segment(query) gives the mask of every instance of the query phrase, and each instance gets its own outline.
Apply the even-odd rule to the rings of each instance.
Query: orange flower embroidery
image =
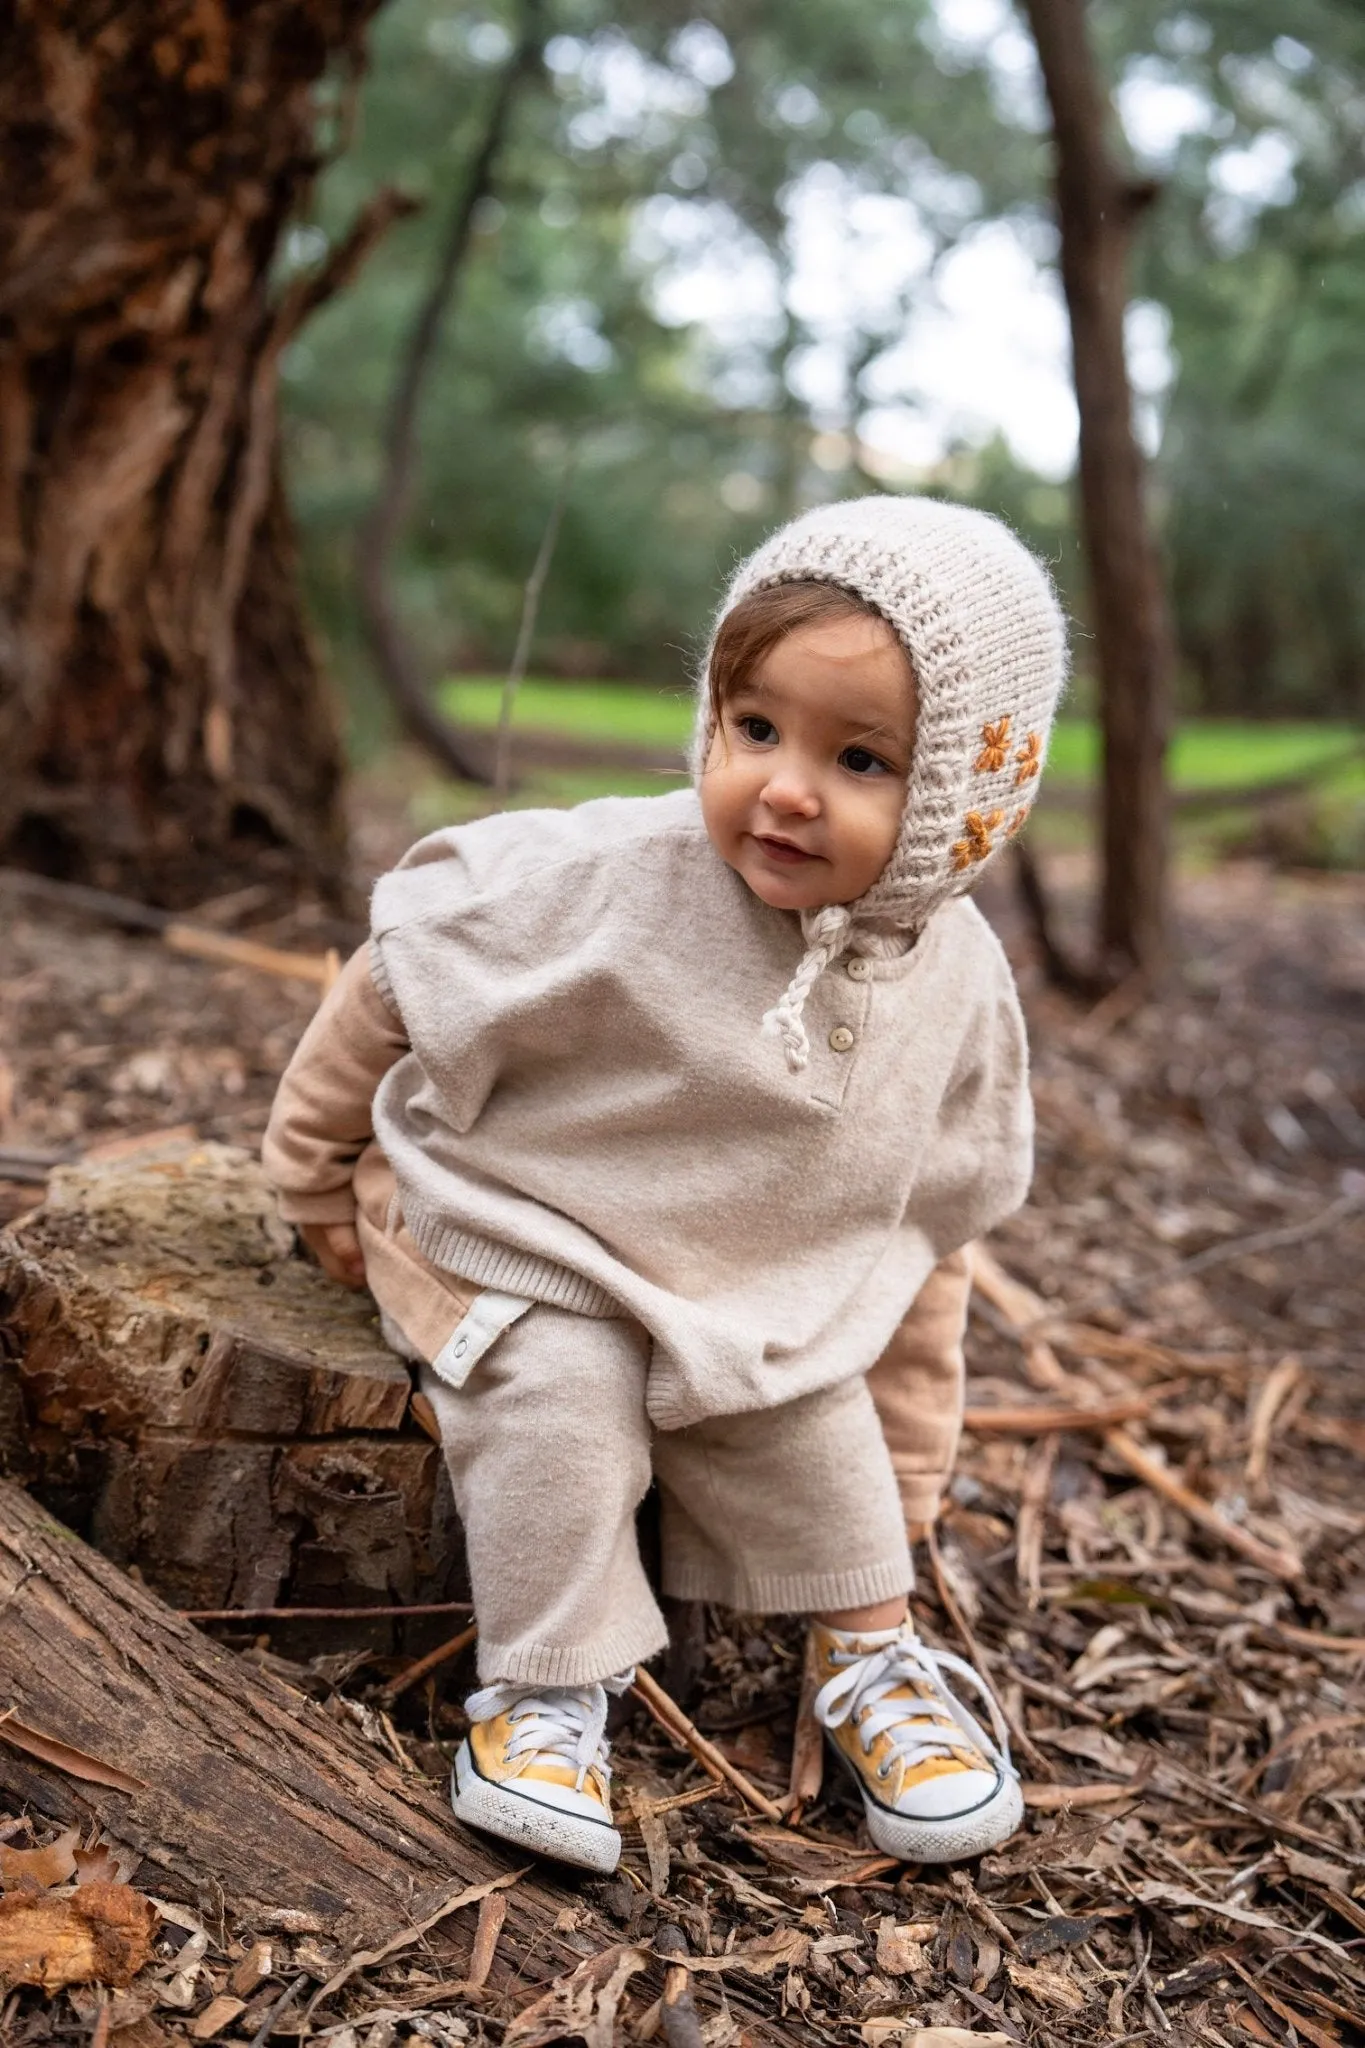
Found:
[[[1028,733],[1024,745],[1014,754],[1015,761],[1019,764],[1015,779],[1015,787],[1022,787],[1025,783],[1039,775],[1041,766],[1041,736],[1036,733]]]
[[[1007,765],[1007,749],[1011,724],[1011,716],[1007,714],[997,721],[986,723],[983,728],[983,748],[973,765],[976,773],[998,772]]]
[[[1004,821],[1004,813],[998,809],[983,816],[978,810],[967,813],[964,819],[965,838],[953,844],[952,850],[954,870],[960,872],[985,860],[993,850],[991,835]]]
[[[1015,813],[1010,823],[1006,828],[1006,837],[1012,839],[1020,832],[1029,815],[1029,806],[1021,806]]]

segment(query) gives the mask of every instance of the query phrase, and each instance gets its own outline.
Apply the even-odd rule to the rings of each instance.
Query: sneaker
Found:
[[[465,1703],[472,1727],[456,1754],[452,1777],[452,1806],[457,1817],[470,1825],[531,1850],[598,1873],[611,1874],[618,1864],[622,1840],[612,1821],[609,1790],[611,1773],[605,1727],[608,1691],[621,1692],[630,1677],[574,1688],[495,1684],[474,1693]]]
[[[1007,1727],[989,1687],[966,1660],[925,1646],[909,1627],[859,1636],[815,1623],[811,1631],[822,1684],[813,1702],[814,1715],[861,1790],[871,1841],[886,1854],[908,1861],[939,1863],[982,1854],[1013,1836],[1024,1818],[1018,1774],[1010,1762]],[[949,1690],[948,1675],[973,1687],[986,1706],[993,1733],[988,1733]]]

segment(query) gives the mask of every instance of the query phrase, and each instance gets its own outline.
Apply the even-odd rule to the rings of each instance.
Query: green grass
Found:
[[[1345,724],[1188,720],[1179,723],[1172,748],[1172,779],[1176,789],[1232,789],[1294,777],[1360,747],[1361,732]],[[692,705],[689,695],[627,683],[558,681],[530,678],[519,688],[513,728],[557,731],[583,740],[598,739],[642,746],[684,747],[691,731]],[[1047,776],[1054,783],[1084,786],[1094,778],[1099,748],[1097,729],[1090,720],[1063,717],[1053,730]],[[490,677],[462,677],[449,681],[441,691],[444,708],[459,723],[486,729],[497,725],[503,685]],[[624,781],[607,776],[590,793],[624,788]]]

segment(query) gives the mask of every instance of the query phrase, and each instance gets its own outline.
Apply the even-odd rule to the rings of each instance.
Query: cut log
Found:
[[[383,1344],[372,1299],[340,1289],[296,1254],[292,1230],[280,1224],[260,1169],[246,1153],[181,1137],[56,1168],[44,1203],[0,1237],[0,1465],[118,1563],[132,1566],[175,1607],[376,1606],[462,1598],[466,1592],[462,1547],[440,1451],[411,1415],[409,1371]],[[388,1646],[388,1628],[363,1640]]]

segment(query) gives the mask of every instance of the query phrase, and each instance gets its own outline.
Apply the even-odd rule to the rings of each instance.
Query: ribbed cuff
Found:
[[[633,1626],[622,1626],[585,1645],[560,1646],[523,1642],[503,1646],[480,1639],[477,1658],[479,1682],[485,1685],[500,1682],[554,1686],[578,1686],[602,1682],[647,1661],[665,1647],[669,1636],[661,1615],[656,1608],[649,1617],[641,1616]]]
[[[519,1295],[546,1305],[596,1319],[615,1319],[625,1315],[621,1305],[598,1284],[553,1261],[467,1233],[410,1204],[410,1197],[405,1196],[404,1219],[415,1246],[432,1264],[482,1288]]]
[[[887,1560],[842,1571],[818,1573],[766,1574],[750,1578],[723,1569],[711,1569],[697,1558],[671,1569],[666,1562],[663,1575],[665,1591],[673,1598],[713,1602],[746,1613],[806,1613],[847,1609],[876,1604],[911,1592],[914,1585],[914,1570],[907,1551]]]

